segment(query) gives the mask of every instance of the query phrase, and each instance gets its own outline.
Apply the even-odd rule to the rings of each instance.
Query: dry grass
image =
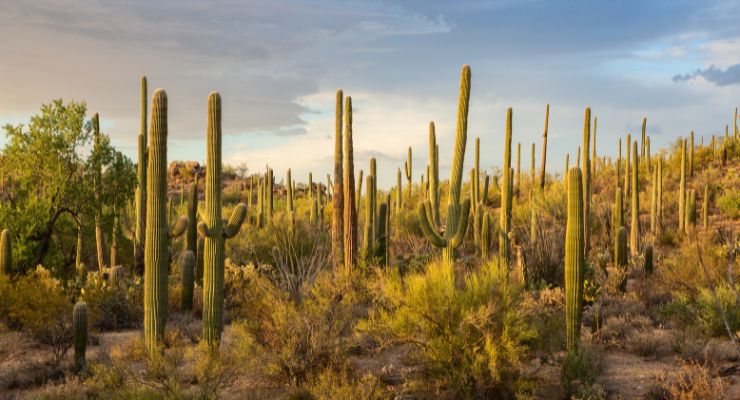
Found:
[[[660,375],[656,385],[649,394],[648,398],[656,400],[697,400],[720,399],[724,398],[726,386],[722,379],[715,374],[711,369],[697,363],[687,362],[682,367],[677,373]]]

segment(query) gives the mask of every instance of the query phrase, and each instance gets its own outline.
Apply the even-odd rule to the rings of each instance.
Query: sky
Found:
[[[465,63],[471,66],[472,76],[466,169],[472,166],[475,137],[481,137],[481,166],[490,172],[502,163],[506,108],[513,107],[513,141],[522,143],[522,169],[529,170],[531,143],[536,143],[538,164],[546,104],[551,104],[547,171],[562,172],[566,152],[573,157],[582,139],[584,109],[589,105],[598,121],[597,154],[616,156],[618,139],[628,133],[639,134],[642,118],[647,117],[647,130],[653,148],[665,146],[694,130],[700,137],[723,133],[740,99],[740,1],[629,0],[587,0],[409,1],[327,0],[118,1],[45,0],[25,1],[5,0],[0,15],[0,124],[25,122],[51,99],[86,101],[89,113],[99,112],[102,130],[111,136],[113,144],[135,160],[139,120],[140,76],[148,76],[150,94],[156,87],[167,90],[169,105],[169,160],[205,160],[206,101],[209,92],[216,90],[222,95],[223,161],[234,165],[244,163],[255,173],[269,163],[279,181],[289,167],[298,181],[306,181],[309,170],[318,181],[332,170],[335,91],[340,88],[353,99],[355,168],[368,170],[369,157],[377,157],[379,186],[387,188],[395,183],[396,169],[403,166],[408,146],[413,147],[414,182],[428,161],[428,123],[435,121],[440,152],[440,175],[447,178],[452,157],[460,70]]]

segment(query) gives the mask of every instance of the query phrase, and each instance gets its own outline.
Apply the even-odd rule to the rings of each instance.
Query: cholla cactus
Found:
[[[205,206],[204,220],[198,224],[198,232],[205,238],[204,243],[203,316],[203,338],[212,347],[219,343],[223,326],[224,253],[225,239],[234,237],[239,231],[246,215],[247,206],[241,203],[235,207],[230,218],[225,225],[222,219],[221,184],[222,163],[221,158],[222,139],[221,126],[221,96],[216,92],[212,92],[208,98],[207,158],[206,163]]]
[[[461,203],[462,170],[467,139],[467,120],[471,78],[470,67],[466,65],[462,68],[458,111],[456,141],[449,186],[447,221],[444,236],[440,236],[431,213],[431,203],[428,199],[419,206],[419,217],[424,234],[434,246],[444,248],[443,257],[449,261],[454,260],[454,251],[462,243],[468,223],[468,217],[470,213],[470,198]]]
[[[583,297],[583,289],[585,262],[584,257],[584,236],[583,183],[580,168],[574,166],[568,173],[568,186],[567,219],[565,245],[565,282],[566,304],[566,325],[567,347],[568,352],[577,350],[580,334]]]
[[[86,360],[87,331],[88,327],[87,316],[87,307],[85,301],[78,301],[73,308],[73,325],[75,369],[80,372],[85,368]]]

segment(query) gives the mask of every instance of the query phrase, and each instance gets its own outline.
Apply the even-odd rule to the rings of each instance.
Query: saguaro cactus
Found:
[[[688,161],[689,175],[691,177],[693,177],[694,167],[694,132],[693,130],[690,132],[689,147]]]
[[[366,178],[367,187],[365,207],[365,217],[364,232],[363,236],[365,249],[365,257],[371,257],[374,255],[374,237],[375,229],[372,209],[373,211],[375,199],[372,188],[374,176],[369,174]]]
[[[680,176],[679,189],[678,193],[679,197],[678,201],[679,207],[678,214],[679,222],[678,220],[679,230],[681,231],[685,230],[685,223],[686,209],[685,205],[686,197],[686,143],[685,139],[681,139],[681,155]]]
[[[511,256],[509,233],[511,229],[512,205],[512,188],[511,151],[513,112],[510,107],[507,111],[505,136],[503,169],[505,174],[502,179],[501,196],[501,203],[499,229],[499,267],[502,273],[502,276],[506,276]]]
[[[144,266],[144,240],[146,228],[146,213],[147,161],[147,78],[142,75],[141,80],[140,117],[141,120],[140,131],[138,138],[137,186],[135,203],[136,211],[136,220],[134,242],[134,262],[136,271],[143,274]]]
[[[105,268],[106,263],[105,258],[105,250],[106,246],[104,242],[104,234],[102,228],[102,201],[101,196],[102,186],[101,151],[99,121],[99,117],[96,112],[92,117],[93,133],[93,187],[95,202],[95,224],[96,244],[98,267],[98,271],[102,272]]]
[[[663,223],[663,202],[662,204],[663,196],[663,184],[662,161],[663,163],[662,157],[658,157],[657,164],[657,208],[656,206],[657,220],[656,227],[659,234],[662,229]]]
[[[461,193],[463,166],[467,137],[467,120],[469,104],[471,73],[469,65],[464,65],[461,74],[460,93],[458,107],[457,124],[454,154],[449,186],[447,219],[444,237],[439,234],[432,218],[430,209],[431,203],[428,199],[419,206],[419,216],[423,232],[434,246],[444,248],[442,257],[451,262],[454,258],[454,251],[462,242],[467,227],[470,210],[470,198],[461,203]]]
[[[514,192],[517,199],[519,198],[521,187],[521,142],[517,142],[517,147],[516,170],[515,177],[515,181]]]
[[[88,330],[87,313],[87,307],[85,301],[78,301],[73,308],[73,325],[74,347],[75,370],[80,371],[84,369],[86,362],[87,328]]]
[[[429,127],[429,179],[428,177],[429,188],[428,195],[430,203],[430,210],[432,221],[435,227],[441,225],[439,209],[439,148],[436,142],[435,126],[433,122],[430,122]]]
[[[568,352],[577,350],[580,336],[583,296],[583,286],[585,262],[584,257],[584,221],[582,175],[579,167],[572,167],[568,173],[568,188],[567,219],[565,245],[565,281],[566,303],[566,326],[567,348]]]
[[[386,266],[389,264],[389,215],[388,202],[389,198],[387,198],[385,202],[380,205],[378,214],[377,241],[377,255],[379,256],[381,265]]]
[[[408,200],[410,203],[412,192],[412,172],[413,174],[412,165],[412,149],[409,145],[408,152],[408,158],[404,165],[405,173],[407,181],[408,195]]]
[[[632,147],[632,186],[631,209],[630,240],[631,252],[634,256],[639,253],[640,230],[639,221],[639,197],[638,174],[639,168],[637,152],[637,143],[635,140]]]
[[[650,231],[653,236],[655,236],[657,231],[657,211],[658,181],[658,169],[655,165],[652,177],[651,197],[650,220]]]
[[[196,259],[195,253],[190,250],[186,250],[181,255],[179,259],[179,264],[181,275],[181,283],[182,287],[181,300],[181,309],[184,311],[190,311],[192,308],[195,277]]]
[[[709,196],[709,186],[705,184],[704,189],[702,212],[702,213],[703,228],[708,228],[708,218]]]
[[[480,238],[479,243],[480,241],[481,258],[484,260],[488,260],[490,257],[490,249],[492,241],[491,223],[490,216],[489,212],[483,212],[481,227]]]
[[[234,237],[240,229],[246,215],[247,206],[241,203],[235,207],[229,220],[225,225],[222,219],[221,182],[222,163],[221,158],[222,141],[221,122],[221,98],[218,92],[211,92],[208,98],[207,149],[206,168],[205,205],[204,221],[198,223],[198,231],[205,238],[204,243],[203,315],[203,338],[210,346],[218,345],[223,327],[224,250],[225,239]]]
[[[593,130],[592,134],[591,159],[591,172],[590,176],[596,176],[596,169],[598,158],[597,160],[596,143],[597,121],[597,117],[594,117]],[[589,192],[589,198],[591,195]]]
[[[540,171],[539,182],[540,188],[544,191],[545,184],[546,166],[547,144],[547,138],[549,119],[549,104],[547,104],[546,109],[546,115],[544,125],[542,152]]]
[[[688,191],[687,195],[686,222],[686,228],[685,226],[686,233],[693,233],[695,229],[696,225],[696,193],[693,189]]]
[[[583,154],[581,167],[583,183],[583,207],[584,217],[583,221],[584,225],[584,256],[587,256],[590,244],[589,231],[590,196],[591,192],[591,174],[590,149],[591,111],[590,107],[586,107],[584,115],[583,136]]]
[[[613,211],[613,216],[612,220],[613,232],[615,236],[620,227],[624,226],[624,219],[623,198],[623,194],[622,189],[618,187],[615,192],[615,201]]]
[[[12,244],[10,235],[10,231],[8,229],[4,229],[0,235],[0,276],[9,274],[12,266]]]
[[[621,292],[625,290],[627,262],[627,238],[628,234],[626,228],[622,226],[618,230],[615,240],[615,264],[620,276],[619,288]]]
[[[294,188],[292,182],[291,173],[291,169],[288,169],[286,173],[286,180],[287,184],[286,189],[287,189],[286,196],[286,211],[290,222],[291,228],[295,225],[294,195]]]
[[[194,254],[197,250],[197,242],[198,238],[197,233],[197,218],[198,196],[198,177],[196,175],[190,189],[188,197],[187,214],[189,222],[186,237],[186,244],[185,249],[193,252]]]
[[[344,266],[348,271],[356,264],[357,244],[357,214],[355,192],[354,169],[353,143],[352,128],[352,104],[351,97],[347,96],[345,100],[344,153],[344,226],[344,241],[343,245],[344,251]]]
[[[631,134],[627,134],[625,145],[625,149],[626,153],[625,155],[626,161],[625,167],[624,188],[624,194],[625,196],[629,195],[630,191],[629,192],[630,186],[630,173],[634,173],[634,171],[630,171],[631,163],[631,150],[632,145]]]

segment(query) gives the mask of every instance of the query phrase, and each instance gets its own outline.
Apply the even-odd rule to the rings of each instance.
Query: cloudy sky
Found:
[[[356,167],[367,169],[368,157],[377,157],[381,186],[390,186],[409,146],[414,148],[415,181],[427,161],[427,125],[436,122],[442,175],[446,176],[451,158],[460,67],[471,64],[472,76],[468,162],[470,166],[473,138],[480,137],[482,164],[489,169],[500,164],[506,107],[514,108],[514,142],[522,142],[522,166],[529,166],[529,146],[536,141],[538,157],[546,103],[551,103],[548,169],[561,172],[566,152],[574,153],[581,139],[583,109],[590,105],[599,122],[597,152],[616,155],[616,140],[629,132],[638,133],[642,117],[646,115],[653,146],[662,146],[693,130],[704,136],[723,132],[740,100],[740,1],[629,0],[619,1],[472,0],[468,1],[268,0],[180,1],[47,0],[24,1],[4,0],[0,17],[0,123],[23,123],[50,99],[85,100],[90,112],[100,112],[102,127],[127,154],[134,156],[139,123],[139,77],[146,74],[152,89],[166,88],[169,100],[169,159],[205,160],[206,97],[214,89],[223,97],[224,159],[233,164],[244,162],[253,170],[260,170],[269,162],[279,179],[290,166],[301,181],[309,171],[322,178],[331,169],[334,94],[337,87],[353,97]]]

